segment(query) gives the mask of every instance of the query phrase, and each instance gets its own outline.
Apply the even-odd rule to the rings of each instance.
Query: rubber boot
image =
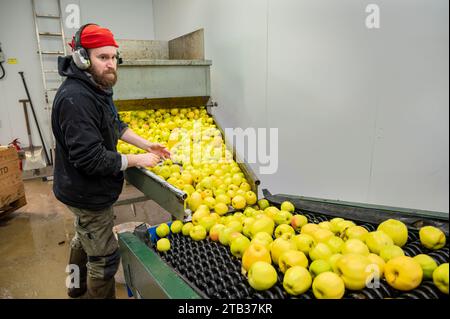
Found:
[[[74,264],[79,267],[80,281],[79,279],[80,287],[78,288],[68,288],[68,296],[72,298],[78,298],[82,296],[86,293],[87,289],[87,261],[88,261],[86,253],[83,249],[78,249],[71,247],[70,251],[69,264]]]
[[[105,279],[92,278],[88,276],[87,283],[87,298],[92,299],[116,299],[115,290],[115,281],[114,277],[104,280]]]

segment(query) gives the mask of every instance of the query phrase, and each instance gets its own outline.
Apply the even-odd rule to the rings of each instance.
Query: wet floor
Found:
[[[28,204],[0,220],[0,298],[67,298],[65,282],[67,273],[65,272],[69,255],[69,243],[74,233],[72,213],[61,203],[57,201],[52,192],[52,183],[37,179],[24,181],[27,203]],[[115,225],[132,221],[146,222],[150,224],[156,224],[168,221],[171,217],[152,201],[145,201],[134,204],[134,210],[130,204],[115,207]],[[116,294],[118,298],[128,298],[127,292],[122,273],[117,273]],[[124,189],[120,199],[136,198],[144,195],[128,184]]]

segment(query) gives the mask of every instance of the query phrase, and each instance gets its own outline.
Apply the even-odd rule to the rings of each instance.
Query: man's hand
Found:
[[[155,154],[164,159],[166,159],[171,158],[171,154],[169,150],[162,145],[160,144],[155,143],[151,143],[146,149],[147,152]]]
[[[144,153],[146,154],[128,155],[127,154],[128,166],[129,167],[133,167],[137,166],[142,167],[154,167],[160,160],[160,156],[153,153]]]

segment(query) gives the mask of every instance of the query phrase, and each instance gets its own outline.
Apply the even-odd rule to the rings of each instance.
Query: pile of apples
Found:
[[[213,118],[209,115],[204,107],[188,108],[155,109],[143,111],[119,112],[120,118],[136,133],[149,141],[166,146],[172,152],[172,160],[166,160],[161,164],[149,169],[172,185],[188,194],[187,203],[192,212],[196,211],[201,205],[205,205],[221,216],[233,210],[239,210],[256,203],[257,197],[239,166],[233,159],[233,154],[226,147],[220,131],[215,124]],[[131,145],[119,140],[117,147],[118,151],[123,154],[136,154],[145,152]]]
[[[251,287],[259,291],[270,289],[278,282],[277,270],[283,274],[283,286],[287,293],[294,296],[300,295],[311,289],[317,299],[339,299],[343,297],[346,290],[357,291],[369,287],[377,287],[377,281],[384,280],[395,289],[402,291],[409,291],[419,286],[423,280],[432,280],[441,293],[448,294],[449,288],[449,263],[438,265],[430,255],[422,254],[412,257],[405,256],[402,248],[408,240],[408,230],[405,224],[399,220],[389,219],[379,224],[377,230],[371,232],[349,220],[338,218],[316,224],[308,222],[307,216],[296,214],[294,205],[287,201],[282,203],[281,207],[270,206],[268,200],[262,199],[255,204],[240,212],[223,216],[211,210],[209,206],[201,204],[193,214],[191,222],[174,221],[170,227],[166,224],[159,225],[155,230],[158,236],[157,249],[162,252],[170,250],[170,241],[165,237],[172,233],[181,233],[197,241],[208,239],[229,247],[231,254],[241,260],[242,271]],[[445,234],[439,229],[432,226],[426,226],[419,229],[420,243],[429,250],[435,250],[444,247],[446,243]]]

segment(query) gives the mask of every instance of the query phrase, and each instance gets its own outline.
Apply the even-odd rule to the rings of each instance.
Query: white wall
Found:
[[[3,63],[7,76],[0,83],[0,144],[7,144],[14,138],[19,137],[24,147],[28,145],[23,109],[17,100],[27,98],[22,83],[18,71],[24,71],[32,100],[45,136],[46,142],[49,141],[50,132],[47,114],[44,108],[44,102],[43,87],[37,47],[35,29],[32,12],[31,0],[0,0],[0,41],[6,58],[17,58],[18,64],[14,65]],[[113,0],[61,0],[64,19],[69,14],[65,12],[66,5],[75,4],[80,7],[80,24],[91,22],[96,23],[111,29],[117,39],[131,39],[154,40],[152,0],[133,0],[129,1]],[[43,13],[57,13],[56,0],[37,0],[37,11]],[[56,31],[56,25],[48,21],[41,21],[40,31]],[[48,40],[43,40],[49,49],[59,49],[60,40],[50,44]],[[76,32],[76,28],[65,28],[65,37],[71,37]],[[33,129],[33,144],[41,145],[37,131]],[[51,68],[56,69],[55,65]]]
[[[155,38],[167,40],[204,27],[206,58],[213,60],[211,79],[213,98],[221,104],[215,112],[222,127],[279,127],[279,169],[275,175],[260,175],[263,186],[272,192],[449,212],[448,73],[448,0],[398,0],[392,1],[308,0],[153,0]],[[365,6],[370,3],[379,4],[381,11],[381,29],[371,31],[365,27]]]

